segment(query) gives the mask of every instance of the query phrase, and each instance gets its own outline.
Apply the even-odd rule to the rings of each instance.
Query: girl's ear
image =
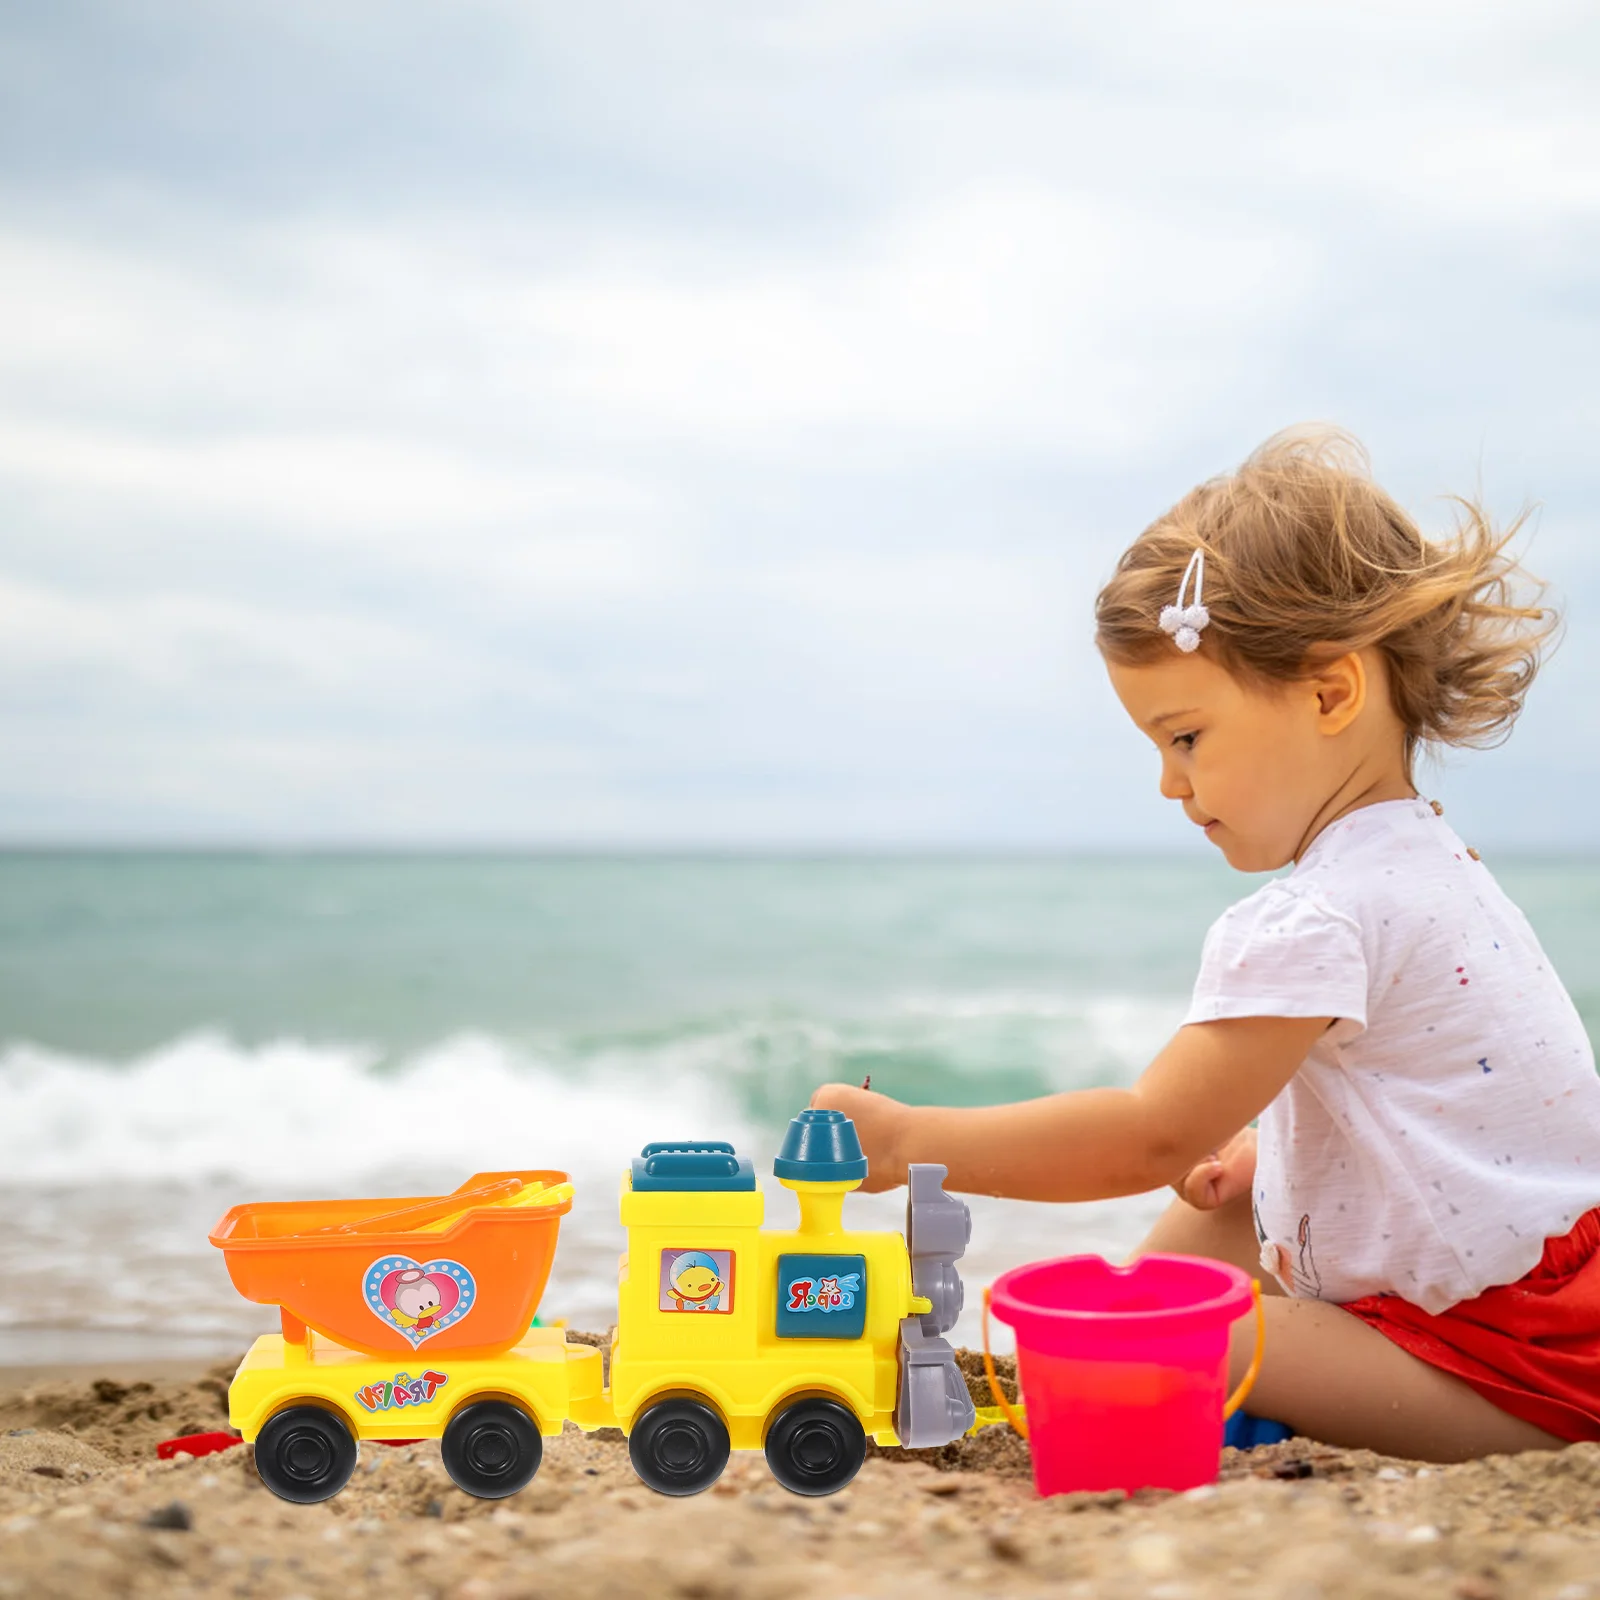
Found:
[[[1311,685],[1319,703],[1318,726],[1321,733],[1331,736],[1342,732],[1354,722],[1365,706],[1368,688],[1368,670],[1362,655],[1352,650],[1322,664],[1314,673]]]

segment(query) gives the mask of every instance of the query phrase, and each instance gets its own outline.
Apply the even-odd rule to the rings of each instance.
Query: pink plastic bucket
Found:
[[[1160,1487],[1180,1490],[1211,1482],[1219,1471],[1225,1409],[1232,1413],[1250,1379],[1230,1401],[1225,1388],[1230,1325],[1252,1309],[1253,1282],[1242,1270],[1208,1259],[1152,1254],[1121,1268],[1095,1256],[1068,1257],[1019,1267],[999,1277],[989,1295],[994,1315],[1014,1328],[1036,1486],[1041,1496],[1073,1491]]]

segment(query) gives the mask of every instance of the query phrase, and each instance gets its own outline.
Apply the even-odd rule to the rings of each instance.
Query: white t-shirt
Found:
[[[1428,801],[1402,799],[1361,808],[1322,830],[1293,870],[1227,910],[1209,931],[1186,1024],[1259,1015],[1336,1018],[1259,1120],[1254,1209],[1263,1265],[1293,1294],[1337,1302],[1390,1291],[1432,1313],[1525,1275],[1539,1260],[1546,1238],[1563,1234],[1600,1199],[1600,1079],[1581,1019],[1523,915]]]

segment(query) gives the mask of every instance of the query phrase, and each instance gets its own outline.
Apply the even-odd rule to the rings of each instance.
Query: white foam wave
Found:
[[[1144,1069],[1178,1029],[1187,1006],[1187,997],[1159,1000],[1143,997],[1108,996],[1089,1002],[1085,1007],[1085,1018],[1097,1043],[1107,1054],[1128,1066],[1135,1074]]]
[[[761,1103],[769,1120],[799,1108],[813,1084],[839,1075],[841,1057],[859,1049],[947,1053],[951,1069],[981,1079],[990,1066],[1018,1066],[1019,1039],[1003,1029],[1028,1028],[1019,1051],[1057,1089],[1107,1081],[1133,1081],[1181,1018],[1181,1001],[1136,997],[1071,998],[1042,992],[905,996],[890,1016],[832,1026],[815,1019],[733,1017],[651,1038],[551,1042],[542,1053],[495,1036],[463,1032],[394,1064],[377,1045],[280,1039],[249,1047],[219,1033],[195,1032],[128,1060],[87,1058],[20,1042],[0,1046],[0,1183],[90,1185],[119,1180],[245,1179],[273,1185],[350,1183],[375,1174],[441,1176],[499,1167],[555,1165],[612,1182],[620,1161],[647,1140],[678,1136],[740,1139],[752,1133],[747,1108]]]
[[[748,1126],[708,1073],[664,1053],[647,1074],[634,1062],[592,1064],[580,1076],[562,1073],[497,1039],[475,1034],[448,1039],[396,1067],[378,1071],[376,1049],[281,1040],[251,1048],[210,1033],[189,1035],[128,1062],[104,1063],[17,1043],[0,1052],[0,1125],[6,1183],[86,1184],[117,1180],[241,1178],[271,1184],[350,1182],[375,1173],[468,1171],[553,1165],[610,1183],[625,1158],[648,1140],[672,1137],[750,1139]]]
[[[1089,1013],[1091,1003],[1077,997],[1058,993],[1003,990],[969,993],[909,993],[899,999],[897,1009],[907,1015],[959,1021],[1016,1018],[1080,1021]]]
[[[1116,1076],[1132,1081],[1175,1033],[1187,1005],[1184,997],[1128,994],[1085,997],[1052,992],[998,990],[969,993],[915,993],[902,996],[895,1007],[901,1017],[957,1026],[1036,1025],[1050,1041],[1056,1058],[1055,1086],[1062,1089],[1082,1087],[1084,1062],[1109,1067]]]

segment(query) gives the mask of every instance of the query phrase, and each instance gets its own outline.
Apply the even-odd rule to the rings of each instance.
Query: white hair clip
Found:
[[[1159,618],[1161,628],[1173,636],[1178,648],[1185,653],[1193,652],[1200,644],[1200,634],[1210,621],[1209,612],[1202,602],[1204,550],[1196,547],[1180,581],[1176,603],[1162,608]],[[1184,599],[1192,575],[1193,581],[1193,601],[1185,606]]]

